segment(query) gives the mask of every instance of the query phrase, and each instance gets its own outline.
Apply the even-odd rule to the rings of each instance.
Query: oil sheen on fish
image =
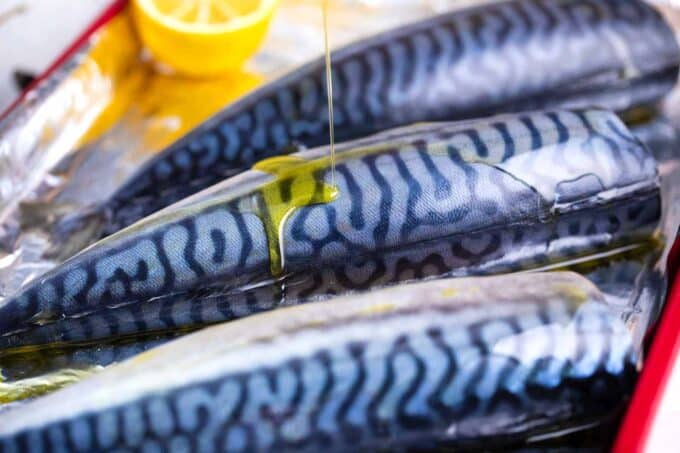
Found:
[[[259,163],[254,168],[164,210],[97,243],[35,281],[0,306],[0,344],[2,348],[67,341],[81,341],[201,325],[242,317],[257,312],[326,296],[421,278],[496,273],[537,267],[650,238],[656,231],[661,211],[655,160],[612,112],[593,110],[536,112],[457,123],[426,124],[392,131],[337,147],[336,184],[332,187],[326,147]]]
[[[676,81],[680,53],[672,31],[652,6],[638,0],[516,0],[448,13],[363,40],[332,53],[334,124],[337,140],[350,140],[383,130],[416,122],[465,119],[505,112],[561,107],[578,108],[600,107],[618,111],[642,104],[654,103],[670,90]],[[328,119],[324,59],[320,58],[258,90],[230,106],[155,157],[114,194],[104,208],[106,220],[103,228],[105,236],[159,209],[250,167],[253,163],[267,157],[289,153],[300,145],[308,147],[328,144]]]
[[[629,334],[622,322],[607,309],[598,290],[584,278],[570,273],[540,273],[431,281],[341,298],[326,303],[293,307],[206,329],[148,352],[65,389],[0,414],[0,443],[4,452],[49,450],[56,451],[168,450],[195,451],[373,451],[416,447],[471,446],[480,441],[486,447],[584,423],[612,412],[629,394],[636,371],[636,359]]]

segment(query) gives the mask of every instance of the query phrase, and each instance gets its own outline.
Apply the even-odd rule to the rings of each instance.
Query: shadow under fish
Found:
[[[648,241],[657,231],[660,214],[660,197],[655,160],[613,113],[592,110],[537,112],[458,123],[427,124],[391,131],[338,147],[336,173],[334,182],[325,147],[271,160],[158,213],[90,247],[42,277],[0,305],[0,347],[4,350],[35,345],[88,341],[193,327],[244,317],[260,311],[324,298],[330,295],[423,278],[497,273],[528,269]]]
[[[103,451],[149,447],[161,449],[240,451],[325,450],[340,451],[417,448],[501,447],[547,437],[551,432],[577,429],[612,413],[630,394],[638,365],[629,331],[604,303],[602,295],[588,280],[571,273],[539,273],[481,278],[450,279],[407,285],[341,298],[325,303],[293,307],[206,329],[143,354],[63,390],[0,413],[0,443],[5,451],[28,449]]]
[[[671,90],[677,79],[680,54],[673,31],[653,7],[639,0],[520,0],[492,4],[444,14],[386,32],[334,51],[331,56],[334,93],[334,127],[337,140],[350,140],[390,128],[423,121],[452,121],[499,113],[558,107],[579,108],[599,107],[619,111],[655,103]],[[328,143],[328,121],[324,59],[319,58],[232,104],[150,160],[102,206],[85,215],[74,216],[61,223],[56,231],[63,238],[82,228],[88,237],[73,237],[71,241],[90,243],[89,235],[100,229],[104,237],[166,206],[247,169],[260,159]]]

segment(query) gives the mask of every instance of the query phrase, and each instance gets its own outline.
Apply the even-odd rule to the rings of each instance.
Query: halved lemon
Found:
[[[211,76],[224,73],[242,66],[246,59],[253,55],[263,40],[278,0],[133,0],[133,15],[140,37],[155,59],[170,66],[181,73],[196,76]]]

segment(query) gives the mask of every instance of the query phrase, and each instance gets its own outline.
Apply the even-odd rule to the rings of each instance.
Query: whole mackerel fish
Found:
[[[321,304],[293,307],[202,330],[148,352],[65,389],[0,414],[0,444],[3,452],[38,451],[380,451],[416,448],[503,446],[556,430],[577,429],[613,412],[629,396],[636,373],[636,352],[631,337],[621,320],[611,313],[598,290],[584,278],[572,273],[540,273],[431,281],[341,298]]]
[[[260,162],[254,168],[151,216],[81,252],[0,304],[0,345],[1,349],[57,342],[74,342],[196,326],[243,317],[257,312],[341,293],[423,278],[505,272],[536,267],[646,241],[657,231],[660,214],[660,196],[655,160],[614,114],[599,110],[580,111],[550,111],[495,117],[459,123],[426,124],[390,131],[338,146],[335,178],[331,172],[327,147]]]
[[[120,362],[186,334],[186,331],[171,331],[141,336],[86,343],[34,349],[27,355],[21,349],[8,354],[0,354],[0,368],[3,380],[0,384],[0,412],[8,405],[19,404],[19,400],[31,399],[54,391],[83,379],[87,375],[99,372],[107,366]],[[605,257],[593,258],[558,264],[547,269],[565,271],[575,271],[591,281],[602,293],[610,311],[623,322],[631,333],[634,344],[641,344],[662,304],[666,286],[664,276],[657,269],[661,250],[649,247],[659,244],[653,241],[649,244],[633,244]]]
[[[656,102],[672,88],[677,80],[680,52],[673,32],[654,8],[640,0],[516,0],[451,12],[374,36],[332,52],[332,72],[335,134],[339,141],[350,140],[390,128],[426,121],[452,121],[500,113],[559,107],[580,108],[598,107],[619,111]],[[247,169],[258,160],[328,143],[328,120],[324,61],[321,57],[232,104],[149,161],[102,208],[103,216],[95,216],[106,236],[159,209]]]

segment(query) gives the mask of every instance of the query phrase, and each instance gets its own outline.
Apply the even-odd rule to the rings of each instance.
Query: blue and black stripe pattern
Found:
[[[273,176],[253,169],[101,241],[28,286],[20,294],[0,306],[0,344],[3,348],[60,341],[80,341],[205,324],[242,317],[256,312],[339,293],[432,276],[456,276],[497,273],[540,266],[613,247],[625,241],[645,240],[656,231],[660,215],[658,180],[654,159],[613,113],[595,110],[542,112],[489,118],[470,122],[433,124],[393,131],[339,147],[336,180],[340,196],[332,203],[302,207],[293,213],[282,229],[285,278],[276,281],[271,278],[269,248],[261,217],[251,210],[262,186],[271,183]],[[298,154],[306,162],[327,158],[326,147]],[[323,166],[318,178],[330,184],[330,170]]]
[[[382,34],[333,52],[334,113],[336,138],[345,141],[392,127],[423,121],[457,120],[504,112],[558,107],[583,108],[598,106],[617,111],[658,100],[675,85],[680,54],[672,31],[653,8],[640,0],[517,0],[449,13]],[[106,207],[108,222],[104,234],[109,234],[163,207],[250,167],[253,163],[268,156],[290,152],[300,145],[310,147],[328,143],[324,59],[318,59],[231,105],[155,157],[121,188]]]
[[[476,442],[505,439],[568,426],[610,412],[630,390],[636,367],[629,332],[601,301],[601,296],[586,280],[573,274],[539,274],[411,285],[313,306],[294,307],[256,321],[271,324],[271,332],[184,368],[184,377],[167,382],[161,370],[147,365],[143,358],[56,393],[7,413],[0,424],[0,444],[3,452],[34,451],[274,451],[362,450],[469,445]],[[179,347],[178,366],[193,359],[186,346],[192,342],[198,354],[204,353],[207,330],[164,346],[166,355]],[[345,313],[328,317],[332,321],[284,327],[276,323],[282,319],[320,319],[307,309]],[[227,331],[238,323],[212,327]]]

